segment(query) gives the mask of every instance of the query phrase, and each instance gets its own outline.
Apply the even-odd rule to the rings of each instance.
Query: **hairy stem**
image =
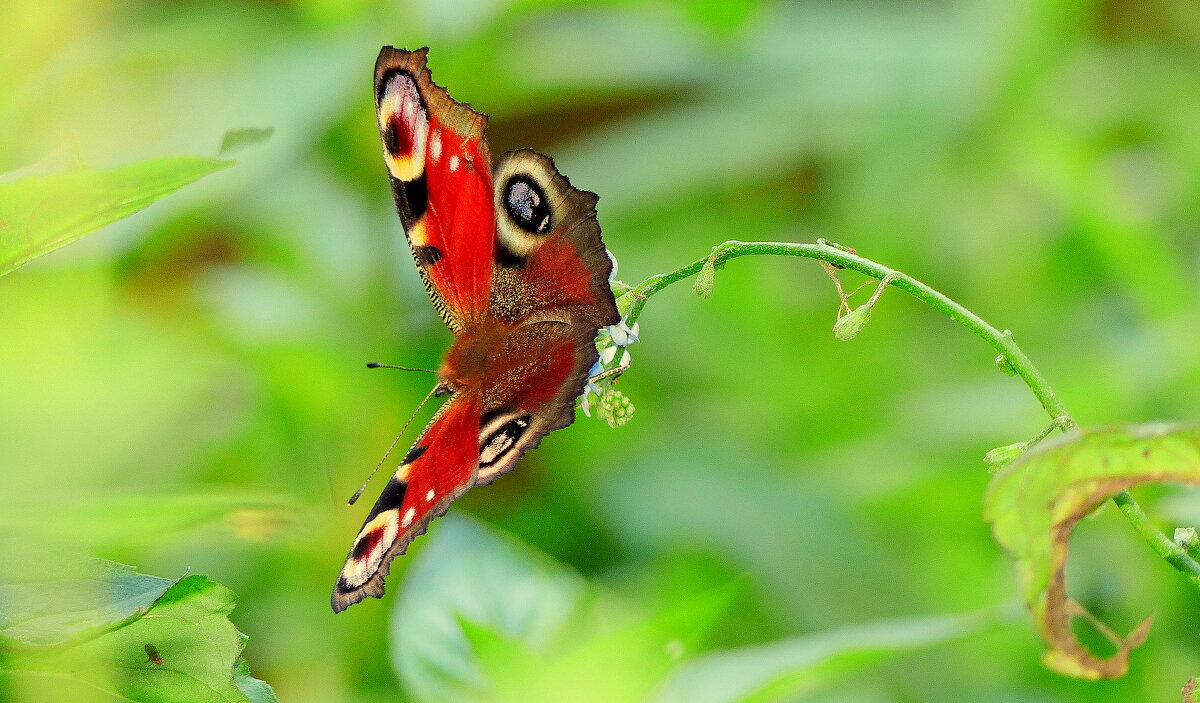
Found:
[[[908,293],[954,320],[979,336],[1001,355],[1030,389],[1057,426],[1067,429],[1077,426],[1068,411],[1048,382],[1014,340],[1011,331],[997,329],[963,306],[926,284],[906,274],[861,256],[847,249],[819,239],[817,243],[761,242],[727,241],[713,248],[709,255],[673,271],[649,277],[621,296],[618,307],[627,312],[627,323],[632,324],[639,317],[649,297],[671,285],[699,273],[708,262],[717,267],[730,259],[760,255],[794,256],[819,260],[881,280],[888,279],[891,285]],[[1153,525],[1146,513],[1126,490],[1113,496],[1113,500],[1140,535],[1158,555],[1187,576],[1200,588],[1200,563]]]

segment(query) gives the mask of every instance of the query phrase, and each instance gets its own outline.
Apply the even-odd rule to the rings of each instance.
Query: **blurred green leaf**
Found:
[[[1048,647],[1044,657],[1046,665],[1063,674],[1089,679],[1121,677],[1127,670],[1129,651],[1144,641],[1150,620],[1143,621],[1127,638],[1114,637],[1118,652],[1107,658],[1097,658],[1076,639],[1070,627],[1070,617],[1083,611],[1067,597],[1064,572],[1071,533],[1076,523],[1114,494],[1138,484],[1148,482],[1200,483],[1200,428],[1161,422],[1075,432],[1035,446],[994,476],[985,499],[985,517],[992,522],[995,539],[1017,559],[1026,602]]]
[[[212,488],[204,492],[143,494],[139,495],[86,495],[63,498],[63,515],[40,531],[43,538],[69,540],[73,535],[86,534],[92,545],[118,544],[127,545],[175,538],[188,531],[217,527],[244,539],[263,540],[295,526],[297,506],[294,500],[282,495]],[[18,534],[27,527],[29,509],[14,509],[0,516],[0,530]]]
[[[563,701],[607,703],[642,702],[683,659],[691,656],[741,587],[740,583],[677,598],[672,606],[640,622],[614,628],[614,622],[637,620],[632,614],[620,611],[615,619],[598,608],[580,608],[583,581],[565,567],[460,517],[444,523],[408,573],[393,622],[394,663],[409,689],[422,701],[474,701],[535,703]],[[579,681],[589,681],[588,690],[580,690]]]
[[[863,670],[884,660],[955,639],[977,631],[996,619],[993,611],[958,615],[921,617],[879,622],[782,640],[774,643],[705,655],[686,666],[674,676],[656,699],[656,703],[731,703],[754,700],[759,701],[791,700],[834,678]]]
[[[573,613],[586,586],[582,578],[572,570],[461,515],[453,515],[438,522],[405,576],[392,619],[392,664],[408,689],[418,700],[431,702],[471,700],[481,694],[488,685],[460,623],[461,618],[533,647],[542,647]]]
[[[242,150],[248,147],[266,141],[274,134],[274,127],[266,128],[247,128],[231,130],[225,133],[218,152],[218,156],[226,156]]]
[[[200,576],[188,576],[164,589],[164,579],[134,573],[131,567],[98,560],[86,561],[87,579],[77,577],[44,579],[54,585],[47,597],[30,590],[31,582],[6,583],[2,605],[6,619],[24,618],[30,631],[45,627],[42,612],[51,613],[49,629],[53,637],[27,635],[8,648],[0,662],[0,680],[21,680],[23,689],[34,686],[48,696],[55,691],[76,691],[82,683],[119,699],[141,703],[275,703],[274,694],[265,683],[252,679],[240,656],[245,639],[228,618],[235,601],[233,592]],[[68,642],[61,639],[63,628],[52,615],[79,606],[78,594],[112,601],[108,608],[87,602],[88,623],[105,623],[107,630],[69,628],[80,635]],[[161,663],[147,654],[153,651]]]
[[[527,656],[516,658],[504,651],[496,662],[483,662],[492,684],[489,703],[553,703],[570,699],[574,703],[642,703],[660,686],[672,670],[696,654],[704,639],[729,606],[742,585],[735,583],[692,595],[680,595],[674,604],[644,621],[622,628],[611,634],[574,634],[558,641],[553,649],[535,657]],[[589,682],[585,688],[579,685],[580,681]]]
[[[91,232],[130,215],[208,174],[232,166],[234,162],[195,156],[175,156],[150,160],[105,171],[82,169],[49,175],[30,175],[0,184],[0,275],[7,274],[31,260],[74,241]]]

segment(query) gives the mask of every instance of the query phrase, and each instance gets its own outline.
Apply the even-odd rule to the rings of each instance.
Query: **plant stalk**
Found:
[[[621,296],[619,307],[627,310],[626,321],[631,325],[638,319],[649,297],[675,283],[695,275],[710,261],[717,267],[734,258],[759,255],[792,256],[819,260],[881,280],[888,279],[891,285],[905,291],[975,333],[1006,359],[1016,373],[1025,383],[1048,414],[1066,431],[1077,426],[1068,411],[1049,383],[1014,340],[1011,332],[998,330],[971,311],[930,286],[906,274],[869,259],[840,246],[821,240],[815,243],[763,242],[745,242],[730,240],[714,247],[709,255],[673,271],[649,277]],[[1200,563],[1177,544],[1154,526],[1149,517],[1127,490],[1111,497],[1138,533],[1158,555],[1200,587]]]

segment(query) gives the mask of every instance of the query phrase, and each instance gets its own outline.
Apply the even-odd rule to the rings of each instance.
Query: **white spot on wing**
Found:
[[[442,143],[439,134],[436,133],[432,135],[430,147],[431,160],[435,162],[440,159],[442,148]]]
[[[401,528],[407,528],[411,523],[414,517],[415,513],[415,508],[410,507],[405,513],[401,523]]]
[[[435,491],[431,488],[427,493],[425,497],[426,502],[427,501],[431,501],[435,495]]]
[[[451,172],[456,171],[459,165],[460,161],[458,155],[451,155],[449,162],[449,168]]]

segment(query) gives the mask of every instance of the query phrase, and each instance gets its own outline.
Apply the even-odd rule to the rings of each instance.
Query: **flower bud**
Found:
[[[1195,527],[1189,527],[1185,528],[1176,528],[1174,531],[1174,542],[1184,548],[1190,554],[1194,557],[1200,557],[1200,538]]]
[[[614,428],[622,426],[628,422],[634,411],[634,407],[629,398],[619,391],[613,390],[604,395],[601,399],[597,410],[598,416]]]
[[[711,296],[715,283],[715,266],[712,260],[707,260],[697,275],[693,288],[693,292],[698,296],[705,299]]]
[[[841,341],[849,341],[856,337],[870,320],[871,316],[872,306],[868,304],[859,307],[838,319],[833,328],[834,337]]]
[[[1002,354],[995,357],[995,363],[999,370],[1005,374],[1011,376],[1016,376],[1017,372],[1011,361],[1004,355]]]
[[[989,470],[995,470],[1016,459],[1028,448],[1028,442],[1018,442],[1011,444],[994,448],[987,452],[983,458],[986,463],[989,464]]]

